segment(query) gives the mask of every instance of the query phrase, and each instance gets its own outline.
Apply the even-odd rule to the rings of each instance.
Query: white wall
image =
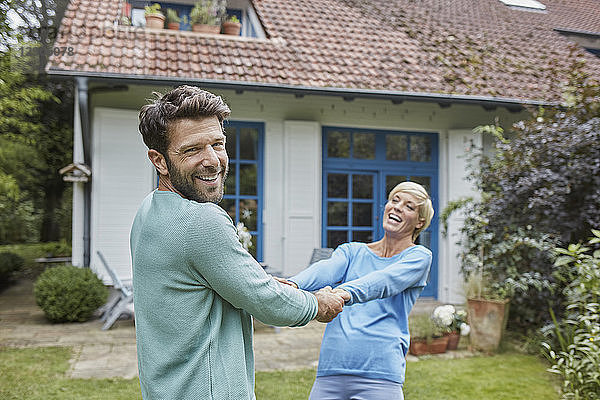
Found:
[[[476,197],[477,193],[466,179],[468,173],[467,168],[467,155],[472,153],[475,148],[481,147],[482,143],[481,134],[475,134],[470,130],[449,130],[445,136],[446,148],[444,156],[444,165],[439,169],[444,170],[444,186],[443,190],[445,198],[443,204],[466,197]],[[439,288],[439,301],[454,303],[464,303],[463,281],[460,271],[460,263],[458,258],[459,248],[456,243],[459,238],[459,232],[464,220],[460,212],[456,212],[449,218],[447,236],[442,238],[440,247]]]
[[[91,250],[91,268],[109,284],[110,280],[96,253],[98,250],[102,252],[106,260],[122,279],[131,279],[131,268],[129,242],[129,235],[132,223],[138,208],[144,198],[153,188],[153,169],[147,157],[147,148],[143,143],[137,127],[137,113],[133,111],[102,108],[94,108],[92,179]]]
[[[214,91],[222,96],[232,109],[231,120],[263,122],[265,127],[263,238],[264,261],[274,270],[289,276],[307,266],[313,248],[321,245],[321,126],[333,126],[410,131],[439,132],[439,197],[437,218],[448,201],[472,193],[469,184],[465,180],[465,160],[462,155],[472,139],[479,145],[482,138],[473,135],[470,130],[477,125],[494,123],[496,116],[502,126],[509,126],[522,115],[509,113],[506,109],[486,110],[479,106],[469,105],[455,105],[441,109],[437,104],[409,102],[394,105],[390,101],[358,99],[350,102],[335,97],[309,96],[298,98],[291,94],[247,92]],[[137,112],[152,91],[163,88],[130,85],[129,92],[95,94],[92,101],[94,107],[122,107],[131,111],[104,110],[96,108],[94,138],[109,136],[100,143],[105,145],[117,141],[139,152],[128,179],[132,193],[127,218],[132,218],[143,195],[153,189],[152,169],[145,155],[145,149],[137,129]],[[447,237],[439,237],[438,296],[441,301],[460,303],[462,299],[455,235],[461,221],[458,215],[450,220],[450,231]],[[115,248],[112,256],[104,250],[110,263],[119,263],[123,277],[130,277],[128,245],[129,228],[103,227],[108,222],[96,217],[92,223],[101,225],[93,240],[93,247]],[[104,197],[94,196],[93,202],[100,200],[111,204],[120,200],[108,194]],[[120,238],[121,244],[107,232],[117,233],[118,228],[128,235]],[[98,171],[95,164],[94,174],[117,174],[119,170]],[[120,159],[120,155],[107,153],[106,157]],[[124,210],[102,209],[105,214]],[[127,244],[127,254],[124,250],[123,244]],[[104,182],[108,178],[96,178]]]

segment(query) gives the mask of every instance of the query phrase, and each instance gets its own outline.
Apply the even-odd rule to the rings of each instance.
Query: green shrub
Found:
[[[49,320],[55,322],[75,321],[82,322],[88,320],[97,309],[107,301],[108,290],[103,283],[91,270],[68,265],[63,265],[47,269],[42,273],[36,281],[34,287],[34,293],[36,302],[42,309]]]
[[[10,280],[14,272],[18,271],[23,267],[24,263],[24,259],[18,255],[14,253],[10,252],[2,252],[0,255],[0,283],[5,283]]]
[[[64,240],[61,240],[57,242],[51,242],[43,243],[41,250],[43,251],[43,256],[50,257],[60,257],[71,256],[71,245]]]
[[[596,400],[600,398],[600,250],[595,250],[592,254],[588,254],[594,246],[600,245],[600,231],[593,229],[594,237],[588,242],[589,246],[570,244],[567,249],[557,248],[559,256],[554,264],[557,268],[555,275],[558,281],[566,285],[563,292],[567,300],[563,320],[559,322],[550,309],[554,323],[547,329],[548,341],[543,343],[544,353],[552,365],[549,371],[563,377],[563,399],[579,399]]]

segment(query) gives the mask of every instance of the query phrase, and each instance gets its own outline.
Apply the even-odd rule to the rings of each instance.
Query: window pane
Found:
[[[406,135],[400,135],[386,134],[386,159],[391,160],[395,160],[406,161],[408,158],[408,140]]]
[[[428,136],[410,136],[410,155],[411,161],[426,162],[430,162],[432,150],[431,146],[431,138]]]
[[[426,190],[429,194],[431,192],[430,187],[431,189],[431,178],[427,176],[411,176],[410,179],[412,181],[421,184]]]
[[[229,195],[235,195],[235,191],[236,171],[236,164],[230,162],[228,176],[225,182],[224,194]]]
[[[327,179],[327,193],[328,197],[333,198],[348,198],[348,174],[328,174]]]
[[[385,195],[387,201],[387,197],[392,189],[398,184],[407,180],[407,177],[405,176],[387,175],[386,178],[386,191]]]
[[[347,132],[332,131],[328,133],[327,138],[328,157],[347,158],[349,157],[350,141],[350,134]]]
[[[226,141],[226,150],[229,158],[231,159],[235,159],[237,158],[236,149],[236,127],[227,126],[225,127]]]
[[[240,222],[244,223],[244,224],[249,231],[257,231],[257,201],[253,199],[242,199],[239,203],[239,216]]]
[[[327,247],[334,248],[334,249],[339,246],[339,245],[347,242],[348,240],[347,235],[347,231],[328,231],[327,234]]]
[[[353,188],[352,190],[353,198],[362,199],[373,199],[373,175],[353,175],[352,184],[353,182]]]
[[[354,133],[353,136],[353,157],[361,159],[375,159],[375,134],[367,133]]]
[[[353,203],[353,226],[372,226],[372,203]]]
[[[372,231],[354,231],[352,235],[352,240],[358,242],[368,243],[373,242],[373,235]]]
[[[347,217],[348,213],[348,202],[328,202],[327,217],[327,226],[348,226],[348,221]]]
[[[220,203],[220,205],[228,214],[231,218],[235,225],[235,217],[236,213],[235,204],[235,200],[233,199],[223,199]]]
[[[251,128],[241,128],[240,131],[240,159],[249,160],[256,160],[258,152],[258,130]]]
[[[239,195],[257,195],[257,169],[255,164],[241,164],[240,167],[240,180],[239,185],[240,191]]]

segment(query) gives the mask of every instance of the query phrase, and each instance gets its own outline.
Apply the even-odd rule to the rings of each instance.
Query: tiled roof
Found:
[[[212,36],[180,31],[150,30],[120,26],[110,29],[118,18],[120,0],[104,0],[101,8],[106,14],[98,13],[97,0],[72,0],[62,22],[56,46],[72,47],[75,54],[52,58],[48,66],[51,72],[94,73],[148,77],[229,81],[323,88],[333,88],[452,94],[547,101],[559,100],[567,69],[576,57],[585,58],[587,72],[600,79],[600,59],[580,49],[557,32],[555,28],[600,33],[600,0],[541,0],[547,7],[545,12],[524,11],[508,7],[497,0],[256,0],[252,1],[268,39],[233,38],[222,35]]]

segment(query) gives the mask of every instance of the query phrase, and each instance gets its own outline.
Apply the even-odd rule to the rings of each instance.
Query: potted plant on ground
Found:
[[[165,17],[160,10],[160,4],[155,3],[150,6],[146,6],[145,9],[146,28],[159,29],[163,29],[164,27]]]
[[[232,35],[239,36],[241,31],[241,23],[238,18],[234,15],[235,16],[230,16],[222,25],[223,33],[228,35]]]
[[[180,28],[180,23],[182,19],[179,17],[176,10],[169,8],[166,14],[167,28],[173,30],[179,30]]]
[[[190,13],[190,22],[192,26],[192,31],[204,33],[219,34],[221,29],[221,23],[226,11],[226,4],[225,0],[201,0],[196,2]]]
[[[471,344],[474,349],[489,352],[494,352],[498,347],[506,328],[508,317],[510,301],[510,294],[506,283],[494,282],[489,275],[484,273],[483,268],[479,270],[473,271],[466,277],[465,284],[467,299],[468,321],[471,328],[470,336]]]
[[[433,320],[440,326],[444,327],[446,331],[444,335],[448,337],[448,343],[447,350],[457,350],[459,341],[461,335],[464,336],[468,335],[470,331],[470,327],[467,323],[467,312],[464,310],[458,310],[452,305],[449,304],[436,307],[432,315]]]
[[[418,314],[409,319],[410,340],[409,353],[417,356],[427,354],[438,354],[446,352],[448,341],[448,337],[444,335],[443,328],[437,324],[435,322],[429,315],[423,314]]]

